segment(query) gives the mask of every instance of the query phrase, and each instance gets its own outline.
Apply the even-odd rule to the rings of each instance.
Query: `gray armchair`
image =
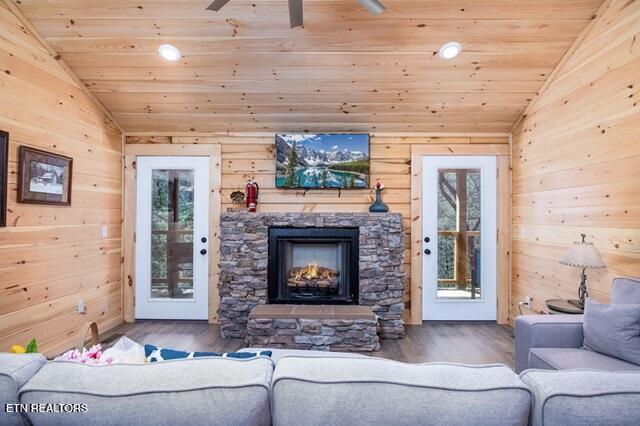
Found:
[[[529,315],[516,318],[516,373],[532,368],[552,370],[579,369],[591,369],[613,371],[640,371],[640,366],[587,349],[583,348],[583,315]],[[640,304],[640,281],[618,277],[613,283],[611,303]]]

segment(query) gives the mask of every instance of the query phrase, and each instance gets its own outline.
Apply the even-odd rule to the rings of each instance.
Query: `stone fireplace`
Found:
[[[281,304],[361,305],[370,307],[378,319],[378,331],[381,338],[399,338],[404,336],[404,287],[406,279],[403,269],[404,235],[401,215],[392,213],[261,213],[233,212],[221,214],[220,233],[220,272],[219,287],[220,295],[219,320],[222,337],[246,337],[250,311],[258,305]]]
[[[358,304],[359,294],[359,228],[337,228],[321,227],[317,228],[273,227],[269,229],[268,252],[268,303],[311,304]]]

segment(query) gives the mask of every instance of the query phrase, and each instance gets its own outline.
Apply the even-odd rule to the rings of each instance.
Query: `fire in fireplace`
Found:
[[[269,233],[268,294],[270,303],[284,303],[349,304],[358,304],[358,272],[359,232],[357,228],[270,228]]]
[[[317,262],[313,262],[301,267],[294,267],[290,269],[287,285],[294,288],[307,287],[321,289],[325,289],[329,291],[337,289],[338,285],[338,276],[340,275],[340,271],[330,268],[319,266]]]

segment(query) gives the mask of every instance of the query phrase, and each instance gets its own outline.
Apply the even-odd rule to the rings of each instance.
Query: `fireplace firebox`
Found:
[[[268,302],[275,304],[279,303],[300,304],[358,304],[359,290],[359,228],[283,228],[271,227],[269,231],[268,254]]]

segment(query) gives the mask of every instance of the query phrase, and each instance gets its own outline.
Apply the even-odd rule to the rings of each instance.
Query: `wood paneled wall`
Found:
[[[371,189],[361,190],[343,190],[340,195],[337,190],[283,190],[275,188],[275,139],[273,135],[265,136],[223,136],[219,135],[183,136],[152,135],[146,134],[139,136],[131,135],[126,138],[127,143],[170,143],[177,144],[200,143],[220,144],[222,155],[222,212],[232,205],[229,195],[236,190],[244,191],[244,186],[249,178],[255,179],[260,186],[259,211],[268,212],[366,212],[374,199],[374,193]],[[410,267],[411,195],[410,191],[411,179],[410,169],[411,159],[411,146],[415,144],[508,144],[508,136],[472,136],[434,137],[408,137],[372,136],[370,145],[371,163],[371,183],[380,178],[385,184],[383,195],[384,202],[389,205],[391,211],[401,213],[404,217],[406,251],[404,256],[407,281],[405,287],[405,300],[410,310],[410,288],[409,273]],[[405,317],[409,321],[409,311]]]
[[[594,243],[608,266],[607,270],[587,272],[590,295],[602,301],[609,300],[612,278],[620,276],[640,277],[640,101],[640,1],[607,0],[600,10],[599,15],[553,75],[541,94],[528,109],[524,118],[513,130],[513,222],[512,312],[517,313],[517,304],[525,295],[532,296],[534,309],[538,311],[545,310],[544,299],[575,297],[579,280],[579,271],[557,262],[582,231]]]
[[[97,320],[102,331],[121,323],[121,211],[122,177],[121,160],[122,135],[99,106],[30,29],[29,24],[9,7],[0,1],[0,129],[10,132],[9,185],[7,228],[0,228],[0,351],[6,351],[14,344],[25,345],[32,338],[36,337],[43,352],[52,355],[74,345],[81,324],[89,320]],[[18,145],[34,147],[74,157],[72,207],[57,207],[17,203]],[[81,298],[87,306],[86,314],[76,313],[76,304]]]

